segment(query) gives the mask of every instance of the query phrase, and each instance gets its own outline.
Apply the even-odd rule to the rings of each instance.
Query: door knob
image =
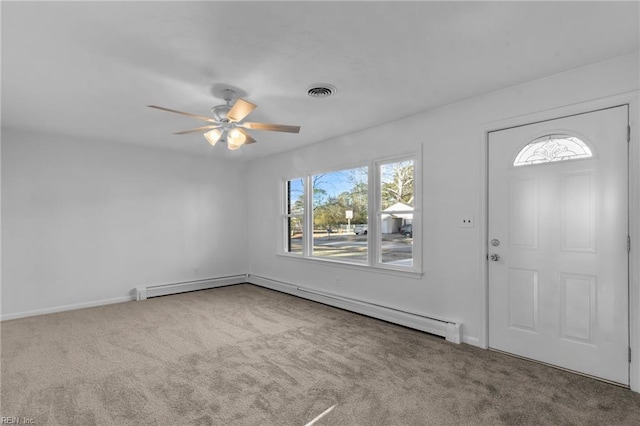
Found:
[[[500,260],[500,256],[497,254],[495,253],[490,255],[490,260],[496,262]]]

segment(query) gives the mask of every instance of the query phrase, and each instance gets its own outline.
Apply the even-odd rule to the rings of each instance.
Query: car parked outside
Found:
[[[406,225],[402,225],[400,229],[400,234],[408,238],[412,238],[412,224],[404,224]]]
[[[366,224],[362,225],[355,225],[354,231],[356,235],[367,235],[367,228],[368,228]]]

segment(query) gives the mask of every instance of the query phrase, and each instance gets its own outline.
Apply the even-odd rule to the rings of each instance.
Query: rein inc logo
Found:
[[[0,416],[0,425],[8,424],[17,425],[25,424],[26,425],[31,425],[35,424],[33,418],[21,417]]]

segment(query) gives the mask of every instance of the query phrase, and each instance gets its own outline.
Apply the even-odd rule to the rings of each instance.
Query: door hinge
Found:
[[[631,347],[629,347],[628,350],[628,361],[631,362]]]
[[[630,235],[628,235],[627,240],[627,250],[629,254],[631,251],[631,240]]]
[[[627,127],[627,141],[629,144],[630,140],[631,128],[629,124]]]

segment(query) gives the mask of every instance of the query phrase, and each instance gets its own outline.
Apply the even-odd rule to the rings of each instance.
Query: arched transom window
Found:
[[[589,158],[593,157],[591,149],[580,139],[574,136],[563,134],[552,134],[540,137],[526,145],[517,155],[514,162],[513,166],[521,166],[561,161]]]

